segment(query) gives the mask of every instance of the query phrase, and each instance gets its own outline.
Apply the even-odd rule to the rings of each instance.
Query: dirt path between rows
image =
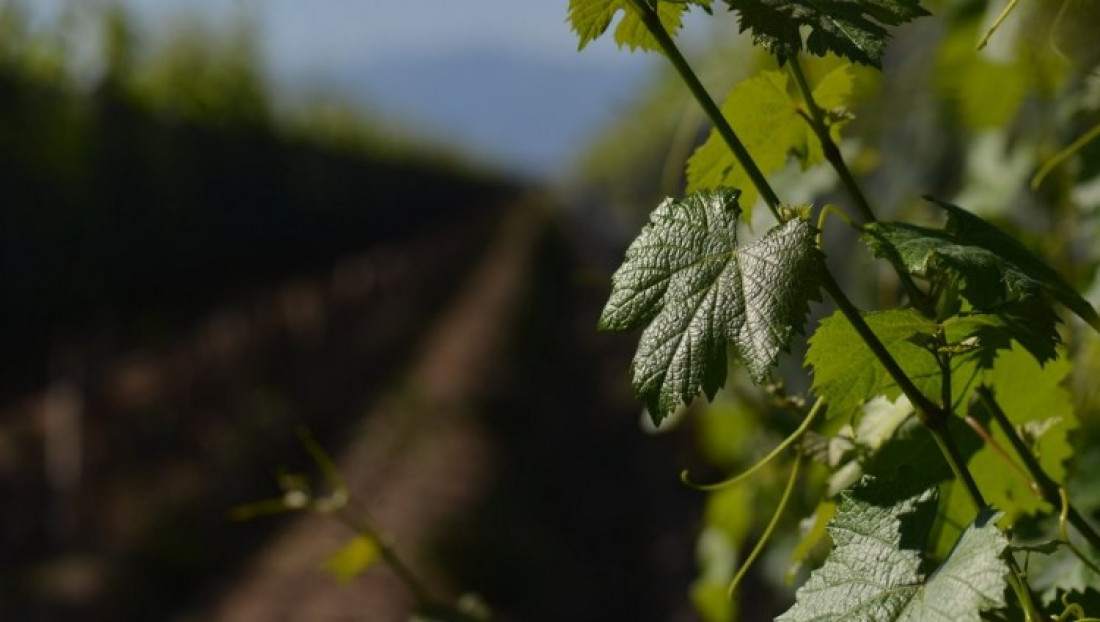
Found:
[[[487,388],[485,380],[507,345],[510,327],[523,296],[531,255],[545,226],[545,212],[533,206],[518,207],[505,216],[492,243],[451,304],[426,334],[405,378],[372,405],[348,435],[345,447],[337,454],[337,464],[354,496],[365,504],[399,550],[439,596],[453,598],[460,589],[431,567],[430,543],[444,527],[484,494],[493,468],[493,449],[476,413]],[[332,518],[302,515],[277,534],[215,602],[187,619],[245,622],[366,620],[374,622],[408,620],[413,603],[410,595],[388,568],[375,567],[353,583],[340,584],[321,569],[326,559],[350,539],[350,531]]]

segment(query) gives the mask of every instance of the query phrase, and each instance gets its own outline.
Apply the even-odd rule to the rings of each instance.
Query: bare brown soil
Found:
[[[423,339],[421,350],[405,377],[370,408],[336,460],[354,497],[364,504],[407,562],[427,579],[431,589],[442,597],[455,598],[457,588],[433,567],[427,548],[441,527],[468,508],[485,491],[494,451],[478,416],[491,368],[504,348],[530,266],[530,256],[543,227],[544,214],[533,208],[518,208],[507,215],[490,248],[461,288],[461,293]],[[226,588],[224,597],[196,618],[234,622],[294,620],[408,620],[413,604],[410,593],[385,567],[373,569],[353,583],[343,585],[318,569],[351,536],[348,527],[330,517],[310,515],[293,520],[247,568],[242,577]]]

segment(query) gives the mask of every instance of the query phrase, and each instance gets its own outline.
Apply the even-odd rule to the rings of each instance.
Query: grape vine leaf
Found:
[[[624,16],[616,28],[615,41],[620,47],[626,46],[633,50],[655,51],[661,49],[634,9],[630,8],[628,0],[569,0],[568,21],[578,37],[578,50],[583,50],[589,43],[602,35],[610,26],[619,10],[624,12]],[[656,0],[656,9],[661,23],[669,34],[677,32],[681,25],[683,14],[690,3],[709,8],[710,0],[701,0],[692,2]]]
[[[862,237],[877,256],[899,261],[912,275],[931,280],[941,274],[957,285],[962,295],[979,309],[988,309],[1006,300],[1026,299],[1039,295],[1042,290],[1040,282],[1010,262],[986,249],[962,242],[946,231],[904,223],[871,223],[865,225]]]
[[[850,417],[858,413],[865,400],[880,394],[892,400],[900,397],[901,391],[886,370],[843,315],[838,311],[821,321],[811,338],[805,360],[813,369],[813,387],[818,394],[827,400],[829,418],[841,416]],[[918,388],[929,381],[938,381],[940,371],[934,357],[914,339],[917,335],[931,336],[936,330],[935,322],[910,309],[868,313],[864,315],[865,321],[894,358],[917,384]]]
[[[991,388],[1009,421],[1018,428],[1045,422],[1040,434],[1025,433],[1024,437],[1045,472],[1060,485],[1067,474],[1065,463],[1073,454],[1070,437],[1078,426],[1072,395],[1064,384],[1073,367],[1065,356],[1041,365],[1018,347],[999,353],[992,370],[984,372],[984,380]],[[1011,520],[1023,513],[1029,514],[1052,508],[1033,493],[1026,482],[1016,477],[1006,477],[1003,472],[1003,464],[992,448],[984,447],[971,458],[969,466],[990,503],[1004,510]],[[1008,446],[1009,441],[1003,430],[994,423],[986,423],[994,438],[1003,446]],[[988,421],[989,415],[976,405],[971,407],[971,414],[980,420]]]
[[[779,71],[766,71],[734,85],[722,104],[722,112],[763,173],[768,174],[782,168],[793,153],[804,169],[825,160],[822,148],[809,125],[799,112],[803,105],[800,99],[791,95],[792,85],[788,73]],[[757,195],[748,175],[738,163],[722,137],[712,129],[706,141],[694,153],[687,163],[687,192],[722,186],[744,188],[741,204],[746,207],[745,218],[751,217],[751,209]],[[813,90],[814,99],[821,108],[827,110],[842,109],[849,105],[855,88],[855,77],[849,64],[843,64],[826,75]],[[842,115],[829,128],[835,142],[846,118]]]
[[[1096,586],[1100,586],[1100,573],[1095,572],[1082,562],[1061,540],[1045,543],[1051,546],[1029,547],[1033,554],[1028,555],[1028,582],[1039,595],[1043,603],[1048,605],[1058,602],[1060,593],[1068,593],[1073,595],[1072,601],[1079,602],[1090,595],[1096,599]],[[1094,560],[1100,558],[1100,551],[1086,545],[1083,550],[1087,559]]]
[[[741,31],[751,30],[755,41],[777,56],[781,64],[803,49],[820,56],[832,52],[861,64],[880,67],[888,34],[885,26],[897,26],[930,13],[920,6],[919,0],[725,0],[731,9],[739,13]],[[808,27],[810,32],[803,45],[802,27]]]
[[[1056,358],[1057,333],[1054,328],[1056,319],[1045,305],[1027,305],[1007,304],[995,313],[966,312],[939,322],[925,317],[913,308],[866,313],[864,319],[895,360],[923,393],[938,400],[942,386],[942,371],[932,352],[938,334],[944,343],[943,350],[951,353],[952,405],[964,406],[984,373],[995,367],[998,353],[1014,348],[1014,343],[1019,343],[1041,364]],[[856,416],[865,401],[879,395],[894,401],[902,391],[840,311],[822,320],[810,339],[805,361],[813,370],[813,388],[828,401],[828,418]]]
[[[815,230],[804,218],[795,218],[770,230],[762,238],[744,246],[738,246],[739,190],[723,188],[693,194],[681,199],[667,199],[654,210],[647,225],[627,250],[624,262],[614,275],[612,292],[599,320],[600,329],[622,331],[645,326],[632,365],[634,391],[644,400],[654,423],[658,423],[681,403],[688,403],[701,391],[711,399],[725,380],[728,341],[756,383],[763,382],[794,331],[803,329],[809,300],[818,300],[822,260],[814,242]]]
[[[934,488],[913,491],[913,484],[865,477],[857,487],[845,492],[828,529],[835,546],[830,555],[797,592],[795,605],[776,620],[788,622],[815,621],[923,621],[978,622],[981,612],[1004,605],[1007,568],[1000,556],[1008,542],[996,527],[997,513],[984,509],[961,536],[946,561],[929,574],[921,554],[936,515],[937,497]]]
[[[864,472],[864,465],[868,462],[894,438],[900,426],[910,419],[914,410],[908,399],[903,395],[894,401],[878,396],[864,404],[857,423],[853,426],[846,424],[831,441],[841,446],[847,445],[847,450],[839,456],[838,461],[828,463],[834,469],[827,481],[826,494],[832,497],[858,481]]]
[[[1014,346],[1008,350],[999,352],[992,367],[981,372],[981,381],[992,390],[1007,418],[1023,439],[1044,471],[1059,485],[1063,484],[1067,475],[1066,463],[1073,455],[1072,436],[1080,424],[1074,409],[1072,395],[1064,385],[1072,366],[1066,357],[1059,357],[1042,365],[1024,349]],[[990,444],[982,443],[967,459],[967,465],[988,502],[1004,513],[1006,521],[1013,522],[1023,515],[1030,515],[1055,509],[1036,495],[1029,485],[1029,480],[1009,473],[1003,458]],[[963,486],[953,486],[944,496],[942,512],[946,519],[933,551],[943,555],[958,534],[958,525],[965,523],[972,511],[972,503]],[[1000,447],[1010,447],[1010,441],[1001,426],[996,423],[982,403],[977,401],[969,405],[968,414],[983,424]]]
[[[999,350],[1011,348],[1013,340],[1020,344],[1041,364],[1057,358],[1057,346],[1062,342],[1056,326],[1060,321],[1051,307],[1042,300],[1030,299],[1003,303],[986,313],[970,311],[961,313],[943,322],[949,332],[948,336],[951,342],[960,342],[971,336],[975,338],[974,345],[980,348],[976,353],[980,360],[980,366],[985,369],[993,368],[995,356]]]
[[[984,220],[960,207],[929,197],[925,197],[947,211],[948,219],[944,230],[932,229],[901,223],[873,223],[865,226],[862,237],[877,255],[893,262],[899,262],[911,273],[925,279],[943,273],[958,286],[962,293],[978,310],[989,310],[1007,301],[1025,300],[1045,295],[1063,304],[1090,325],[1100,331],[1100,317],[1092,307],[1068,282],[1015,239]]]
[[[626,46],[632,51],[638,50],[649,51],[659,51],[660,47],[636,12],[627,8],[623,17],[615,32],[615,41],[620,48]],[[663,1],[657,3],[657,15],[666,32],[674,35],[681,27],[683,15],[687,7],[687,2],[671,2]]]

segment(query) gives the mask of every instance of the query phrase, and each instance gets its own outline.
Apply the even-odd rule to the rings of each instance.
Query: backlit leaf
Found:
[[[1072,368],[1066,357],[1058,358],[1041,365],[1021,347],[1015,346],[1009,350],[999,352],[992,368],[982,371],[981,380],[991,388],[1012,426],[1017,429],[1044,471],[1059,485],[1065,481],[1067,470],[1066,462],[1073,454],[1071,438],[1079,425],[1070,393],[1063,385]],[[1038,497],[1030,486],[1030,478],[1017,474],[994,448],[982,442],[967,460],[967,465],[988,503],[1004,513],[1006,521],[1014,521],[1021,516],[1057,510]],[[946,493],[942,510],[945,517],[934,552],[942,555],[959,534],[959,526],[972,511],[973,505],[964,488],[956,484]],[[981,423],[1001,447],[1011,448],[1008,436],[979,401],[969,406],[969,414]],[[978,441],[978,436],[963,428],[956,439]]]
[[[651,35],[639,16],[635,11],[626,8],[624,16],[615,31],[615,41],[621,47],[626,46],[632,51],[639,49],[646,51],[659,51],[660,48],[655,38]],[[687,8],[687,3],[667,2],[659,2],[657,8],[659,19],[666,32],[674,35],[680,28],[683,15]]]
[[[803,106],[800,98],[792,94],[793,86],[787,72],[765,71],[736,85],[728,94],[722,106],[722,112],[762,172],[768,174],[784,167],[788,158],[793,155],[805,168],[824,161],[822,148],[808,123],[798,112]],[[692,156],[687,164],[688,192],[724,186],[743,188],[741,204],[750,210],[757,195],[749,178],[719,134],[712,130],[707,140]],[[845,64],[828,73],[814,89],[814,100],[824,110],[842,109],[848,105],[854,89],[855,79],[850,66]],[[840,120],[831,127],[834,139],[839,139]]]
[[[1059,485],[1066,477],[1066,461],[1073,453],[1069,438],[1078,425],[1071,394],[1063,385],[1071,370],[1071,365],[1066,358],[1058,358],[1042,366],[1019,347],[999,354],[992,370],[984,374],[985,380],[992,388],[999,404],[1013,426],[1023,429],[1042,430],[1042,435],[1027,434],[1024,438],[1046,473]],[[1006,476],[1004,465],[991,448],[984,447],[970,459],[969,466],[990,503],[1002,510],[1012,519],[1019,515],[1054,509],[1038,498],[1021,478]],[[1002,446],[1009,447],[1008,439],[999,426],[991,422],[987,426]],[[981,408],[971,408],[975,417],[984,420],[989,418]]]
[[[627,0],[569,0],[568,21],[578,37],[578,50],[582,50],[588,43],[602,35],[609,28],[617,13],[623,11],[624,15],[615,32],[615,41],[620,47],[626,46],[633,50],[659,50],[657,43]],[[678,2],[659,0],[656,7],[659,18],[665,30],[673,35],[679,30],[683,15],[689,4],[697,4],[705,7],[709,6],[710,0],[703,2]]]
[[[862,340],[845,317],[838,311],[823,320],[809,340],[810,346],[805,360],[813,369],[813,385],[818,394],[826,399],[829,417],[852,417],[858,412],[865,401],[880,394],[892,400],[900,397],[901,391],[870,349]],[[930,336],[936,331],[936,323],[914,310],[896,310],[865,314],[864,319],[886,348],[919,387],[931,381],[938,387],[939,368],[932,354],[918,343],[918,336]]]

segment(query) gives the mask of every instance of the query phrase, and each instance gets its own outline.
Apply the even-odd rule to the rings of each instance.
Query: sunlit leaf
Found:
[[[813,369],[813,385],[818,394],[826,398],[829,417],[851,417],[858,413],[864,402],[875,396],[883,395],[892,400],[902,395],[900,389],[866,344],[861,339],[844,315],[838,311],[823,320],[809,340],[810,346],[805,360]],[[931,336],[937,330],[935,322],[910,309],[865,314],[864,319],[882,343],[912,379],[923,384],[931,382],[938,386],[939,368],[932,354],[919,344],[918,336]]]
[[[1041,365],[1019,347],[999,354],[992,370],[984,374],[985,380],[992,388],[1000,406],[1013,426],[1023,429],[1029,424],[1044,423],[1041,436],[1028,435],[1032,451],[1046,473],[1059,485],[1065,480],[1066,461],[1074,453],[1069,438],[1078,425],[1071,394],[1063,385],[1071,370],[1071,365],[1065,357]],[[1055,509],[1039,499],[1022,478],[1007,476],[1004,466],[991,448],[982,448],[968,463],[989,503],[1006,512],[1011,519],[1020,514]],[[1003,446],[1009,446],[1007,437],[997,424],[988,423],[993,435]],[[974,414],[977,418],[988,419],[979,407]]]
[[[814,571],[807,582],[797,592],[795,605],[777,620],[790,622],[809,621],[866,622],[913,621],[978,622],[981,612],[1004,604],[1007,568],[1000,556],[1008,542],[995,526],[996,514],[985,510],[965,531],[944,563],[929,573],[922,555],[936,512],[935,488],[914,492],[911,484],[867,478],[855,488],[845,493],[828,528],[835,547],[822,567]]]
[[[809,300],[818,298],[821,263],[814,241],[815,229],[800,217],[779,225],[751,244],[738,244],[739,192],[728,188],[697,193],[680,200],[668,199],[656,208],[642,232],[629,247],[623,264],[614,275],[611,295],[598,324],[603,330],[628,330],[645,327],[632,365],[635,393],[644,400],[656,424],[682,403],[689,403],[701,392],[711,398],[726,379],[727,342],[755,382],[763,382],[793,333],[803,327]]]

